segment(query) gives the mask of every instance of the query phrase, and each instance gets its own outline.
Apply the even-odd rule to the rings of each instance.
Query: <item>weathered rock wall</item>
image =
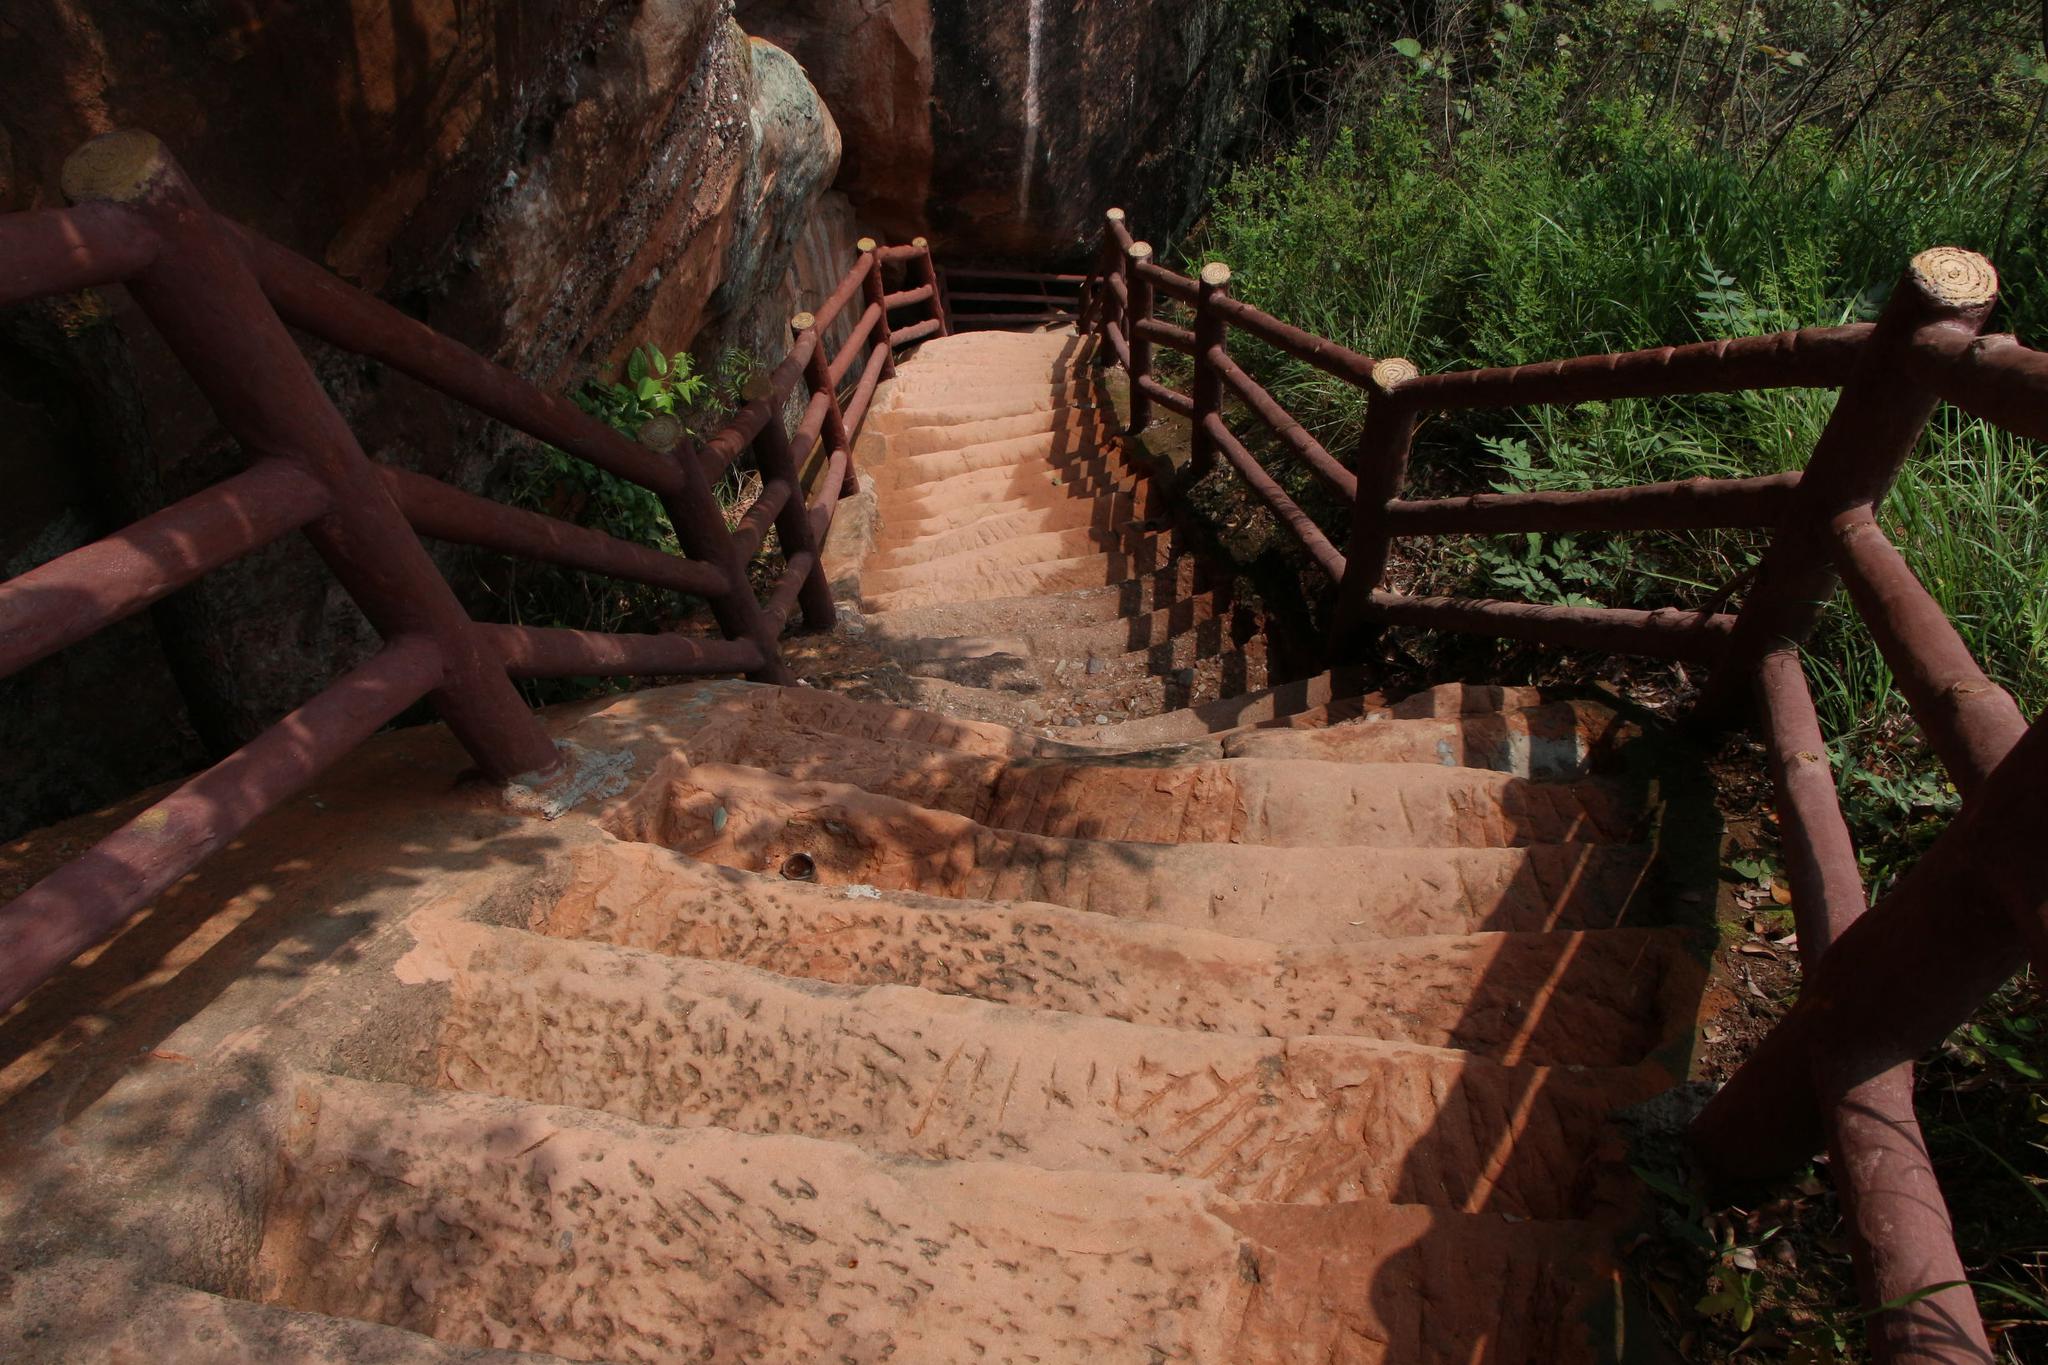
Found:
[[[0,44],[0,209],[51,205],[63,157],[109,127],[144,127],[162,136],[215,207],[297,249],[543,385],[562,389],[646,339],[668,347],[766,340],[791,312],[789,262],[839,159],[838,133],[800,67],[732,22],[730,0],[582,0],[542,7],[505,0],[343,0],[334,4],[136,5],[132,0],[51,0],[10,14]],[[139,620],[0,685],[0,738],[11,758],[0,781],[0,837],[190,768],[258,730],[375,647],[374,636],[296,538],[214,574]],[[97,297],[0,313],[0,481],[25,495],[0,500],[0,568],[11,574],[197,489],[239,466],[239,457],[147,326],[115,289]],[[321,353],[315,366],[372,455],[489,492],[528,442],[354,358]],[[445,552],[444,564],[469,583],[461,555]]]
[[[1265,63],[1254,23],[1261,6],[1226,0],[946,0],[738,0],[741,23],[795,53],[841,121],[849,145],[838,181],[864,227],[896,241],[924,232],[946,256],[1059,261],[1076,259],[1097,242],[1103,209],[1121,204],[1143,232],[1162,239],[1185,229],[1198,211],[1215,170],[1224,163],[1259,108]]]

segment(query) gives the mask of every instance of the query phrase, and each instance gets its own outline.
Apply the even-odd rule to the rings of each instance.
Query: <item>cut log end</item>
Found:
[[[663,453],[671,451],[681,442],[684,434],[682,423],[672,415],[657,415],[641,425],[637,433],[637,440],[646,448]]]
[[[810,330],[815,324],[815,314],[806,311],[795,314],[790,320],[790,326],[793,332],[800,333]]]
[[[918,249],[923,250],[928,249],[929,245],[927,238],[920,236],[916,236],[911,239],[911,246]]]
[[[1118,207],[1112,207],[1106,211],[1106,218],[1111,221],[1120,222],[1125,221],[1125,214],[1124,210]]]
[[[1998,275],[1993,263],[1978,253],[1955,247],[1935,247],[1920,253],[1911,260],[1910,277],[1920,290],[1939,306],[1950,309],[1977,309],[1991,304],[1998,295]]]
[[[863,236],[857,240],[856,246],[860,252],[867,253],[876,250],[877,242],[873,237]]]
[[[1154,253],[1150,242],[1136,241],[1128,249],[1128,257],[1135,261],[1149,261]]]
[[[1221,287],[1227,285],[1231,278],[1231,271],[1227,264],[1219,261],[1212,261],[1203,266],[1200,273],[1201,283],[1214,287]]]
[[[160,139],[143,130],[125,129],[102,134],[79,147],[66,159],[60,174],[60,185],[67,199],[74,203],[97,201],[132,202],[141,199],[160,174],[171,168],[171,159]]]
[[[1419,377],[1419,368],[1405,358],[1392,357],[1377,361],[1371,371],[1371,379],[1376,386],[1385,391],[1391,391],[1401,384]]]

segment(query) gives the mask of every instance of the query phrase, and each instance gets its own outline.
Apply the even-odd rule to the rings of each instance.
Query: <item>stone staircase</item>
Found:
[[[1267,687],[1260,621],[1203,571],[1119,450],[1071,335],[948,337],[906,360],[869,423],[878,528],[856,586],[862,635],[946,698],[986,692],[1034,700],[1041,723],[1009,726],[806,688],[699,682],[558,710],[552,731],[584,752],[631,757],[607,796],[551,822],[506,815],[487,794],[448,780],[460,757],[436,727],[385,737],[248,845],[268,848],[266,901],[360,921],[317,967],[272,963],[150,1036],[179,1066],[134,1064],[41,1143],[90,1199],[38,1201],[40,1263],[17,1273],[6,1316],[16,1358],[250,1360],[1569,1362],[1618,1359],[1628,1330],[1617,1248],[1636,1207],[1617,1111],[1655,1097],[1684,1072],[1703,974],[1684,910],[1711,892],[1712,822],[1690,773],[1636,724],[1595,702],[1455,684],[1389,703],[1329,675]],[[367,880],[341,856],[278,872],[295,821],[325,851],[351,831],[433,853]],[[247,849],[202,873],[224,887],[251,876]],[[92,1241],[90,1266],[48,1251]],[[179,1324],[145,1334],[138,1312]]]

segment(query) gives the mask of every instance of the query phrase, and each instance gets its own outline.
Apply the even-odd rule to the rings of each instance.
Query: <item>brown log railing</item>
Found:
[[[1970,252],[1939,247],[1915,257],[1876,323],[1426,376],[1402,359],[1372,359],[1296,329],[1228,295],[1230,271],[1213,262],[1195,280],[1161,268],[1111,209],[1078,320],[1104,360],[1128,370],[1130,427],[1142,431],[1162,407],[1192,420],[1190,478],[1222,456],[1331,579],[1334,655],[1356,654],[1374,628],[1396,626],[1479,633],[1565,647],[1678,658],[1711,670],[1694,719],[1717,726],[1754,703],[1776,791],[1806,981],[1796,1004],[1695,1122],[1692,1144],[1708,1171],[1732,1180],[1776,1176],[1830,1146],[1877,1360],[1986,1363],[1992,1358],[1912,1103],[1912,1067],[2027,962],[2048,963],[2048,807],[2037,796],[2048,775],[2048,723],[2029,724],[2012,697],[1985,677],[1952,624],[1881,531],[1875,514],[1939,402],[2033,438],[2048,438],[2048,356],[2005,336],[1978,336],[1998,293],[1992,265]],[[1415,425],[1429,411],[1786,388],[1839,389],[1838,401],[1804,471],[1597,490],[1410,499],[1403,496]],[[1633,610],[1414,596],[1382,586],[1395,537],[1562,531],[1655,531],[1722,527],[1758,529],[1768,541],[1739,610]],[[1801,648],[1840,582],[1891,669],[1916,721],[1965,800],[1959,815],[1897,888],[1869,907],[1801,660]],[[1364,389],[1368,416],[1347,470],[1229,357],[1231,328]],[[1220,405],[1226,392],[1351,506],[1342,547],[1303,513],[1234,433]],[[1153,345],[1184,351],[1195,361],[1191,393],[1166,388],[1151,372]],[[1191,330],[1151,316],[1160,295],[1193,308]]]
[[[1081,274],[976,267],[956,264],[940,268],[935,286],[945,301],[950,323],[961,330],[988,330],[1021,326],[1042,326],[1076,322],[1088,277]]]
[[[5,1010],[365,738],[424,697],[490,778],[547,784],[564,764],[513,678],[736,673],[789,682],[777,638],[793,614],[819,629],[834,619],[819,554],[841,495],[856,484],[852,452],[877,386],[893,367],[892,347],[948,331],[935,265],[924,242],[881,248],[870,239],[816,314],[799,314],[789,354],[749,387],[745,404],[701,446],[669,418],[647,423],[636,441],[302,258],[214,215],[160,142],[134,130],[95,138],[66,162],[62,186],[73,208],[0,215],[0,304],[121,284],[192,377],[248,460],[245,470],[101,539],[0,583],[0,677],[13,674],[291,531],[302,532],[384,640],[381,652],[0,908],[0,1010]],[[565,453],[656,494],[685,553],[676,556],[369,461],[286,327],[379,362]],[[488,549],[703,598],[724,638],[594,632],[473,622],[426,553],[421,537]],[[750,447],[762,478],[762,493],[730,532],[711,484]],[[765,603],[756,599],[747,567],[772,527],[785,564]],[[864,311],[836,355],[823,354],[822,330],[858,297]],[[794,435],[784,433],[782,413],[800,381],[810,396]],[[923,284],[890,294],[882,270],[898,263]],[[888,313],[913,306],[930,317],[892,325]]]

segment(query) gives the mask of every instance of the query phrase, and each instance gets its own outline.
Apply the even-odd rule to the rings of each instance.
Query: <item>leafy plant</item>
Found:
[[[645,424],[658,417],[677,419],[687,437],[702,439],[714,433],[738,404],[755,362],[741,350],[723,350],[705,371],[686,350],[669,353],[644,344],[633,349],[615,380],[588,382],[570,396],[585,412],[637,441]],[[514,468],[506,496],[511,503],[601,531],[622,540],[678,555],[682,551],[666,510],[657,494],[550,446],[528,452]],[[663,590],[514,559],[495,578],[512,621],[606,632],[645,632],[671,628],[694,607]],[[731,525],[742,512],[759,477],[737,464],[714,491]],[[526,685],[536,701],[555,701],[589,694],[606,686],[593,678]]]

